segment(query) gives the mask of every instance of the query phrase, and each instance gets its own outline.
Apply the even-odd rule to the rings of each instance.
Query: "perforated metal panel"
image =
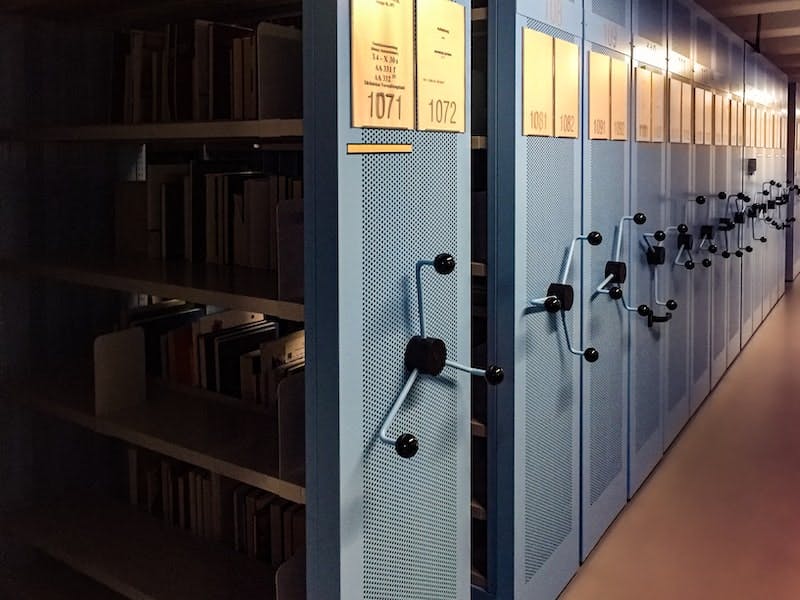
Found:
[[[420,451],[413,460],[401,460],[394,451],[374,441],[390,403],[404,383],[404,345],[418,330],[413,277],[415,261],[448,252],[457,256],[456,229],[452,217],[458,210],[459,191],[456,137],[430,133],[364,131],[361,141],[370,144],[412,143],[415,150],[410,154],[364,156],[362,160],[363,193],[362,326],[361,366],[364,404],[362,422],[363,453],[364,598],[382,600],[388,597],[441,599],[456,598],[456,523],[458,438],[454,420],[465,393],[453,379],[422,377],[391,430],[392,435],[413,431],[420,441]],[[458,347],[457,313],[468,309],[457,293],[457,277],[425,273],[424,284],[427,334],[444,340],[450,349]],[[469,272],[469,260],[459,263],[459,270]]]
[[[592,12],[596,15],[611,21],[621,26],[625,26],[627,22],[626,17],[626,4],[625,0],[592,0]]]
[[[595,295],[592,290],[603,280],[606,262],[612,258],[614,237],[619,219],[630,211],[630,142],[590,141],[585,139],[583,160],[584,204],[583,227],[585,231],[598,230],[605,236],[603,245],[585,248],[583,271],[584,301],[583,343],[598,348],[601,358],[594,364],[582,364],[582,556],[586,556],[627,500],[628,384],[629,316],[620,303],[603,294]],[[623,259],[629,263],[629,241],[637,232],[626,225]],[[609,54],[612,58],[623,59],[620,54],[593,43],[588,50]],[[584,119],[588,113],[584,106]],[[584,101],[588,95],[584,89]]]
[[[679,307],[674,313],[667,330],[666,381],[666,404],[664,420],[664,434],[663,447],[668,446],[689,418],[689,336],[691,317],[691,307],[689,292],[689,281],[684,270],[670,265],[666,270],[671,297],[678,303]],[[692,147],[688,144],[669,144],[668,173],[668,222],[674,224],[687,221],[688,200],[695,192],[691,178],[692,173],[691,169]],[[673,29],[673,37],[678,33]]]
[[[525,369],[525,570],[526,582],[531,579],[577,526],[574,521],[577,492],[575,485],[576,464],[573,449],[577,442],[574,427],[579,391],[574,385],[577,359],[568,352],[560,326],[560,316],[541,313],[525,317],[526,340]],[[542,174],[556,169],[565,181],[574,181],[575,173],[574,141],[531,137],[526,140],[527,191],[526,290],[529,298],[541,297],[551,282],[558,281],[561,264],[554,258],[560,254],[557,249],[569,245],[574,229],[575,198],[567,190],[555,192],[542,183]],[[572,332],[576,332],[576,311],[570,311],[567,322]]]

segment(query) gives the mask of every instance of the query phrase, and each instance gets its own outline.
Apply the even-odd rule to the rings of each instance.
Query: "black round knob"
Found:
[[[770,192],[767,190],[762,190],[762,195],[765,196],[769,196]]]
[[[488,384],[493,385],[497,385],[503,381],[504,377],[504,370],[500,367],[496,365],[490,365],[486,370],[485,378]]]
[[[596,362],[599,358],[599,354],[597,350],[593,347],[589,347],[584,351],[583,355],[586,361],[590,363]]]
[[[746,252],[751,253],[753,252],[753,247],[749,245],[745,247]]]
[[[612,286],[609,290],[609,296],[614,300],[620,300],[623,296],[623,292],[621,288],[617,286]]]
[[[792,223],[796,221],[796,219],[795,217],[791,217],[787,219],[787,223],[788,222]]]
[[[405,432],[398,437],[395,443],[395,449],[398,455],[404,458],[412,458],[417,454],[419,447],[418,441],[414,435]]]
[[[772,222],[772,218],[768,216],[767,216],[765,220],[768,222]]]
[[[702,265],[706,268],[710,268],[712,264],[711,260],[707,258],[705,258],[704,260],[703,258]]]
[[[749,203],[751,201],[751,197],[749,195],[745,195],[743,199],[743,200],[745,203]]]
[[[663,242],[666,238],[666,234],[665,232],[661,230],[657,230],[654,234],[654,239],[659,242]]]
[[[684,234],[688,232],[688,226],[685,224],[679,224],[677,228],[678,232],[682,234]]]
[[[648,317],[651,313],[651,309],[647,305],[643,304],[637,308],[637,312],[640,316],[644,317]]]
[[[667,301],[666,305],[669,310],[675,310],[679,307],[676,301],[672,299],[671,299]]]
[[[723,200],[724,200],[728,197],[727,196],[726,192],[722,191],[717,194],[718,199]]]
[[[776,181],[774,180],[770,180],[770,182],[769,182],[771,186],[775,186],[776,185]]]
[[[695,198],[696,203],[700,205],[704,204],[706,202],[706,198],[704,196],[700,195]]]
[[[763,236],[760,239],[760,240],[762,243],[766,243],[767,242],[767,238]]]
[[[737,250],[735,253],[736,257],[741,258],[743,256],[743,252],[741,250]]]
[[[547,312],[555,314],[560,311],[562,307],[562,303],[558,298],[554,297],[548,297],[544,303],[545,308]]]
[[[456,262],[453,256],[446,253],[441,253],[434,260],[434,267],[437,272],[442,275],[447,275],[452,273],[456,266]]]
[[[730,258],[731,255],[729,251],[726,250],[721,253],[722,257],[726,259]]]
[[[777,183],[776,186],[778,188],[782,188],[782,184],[781,183]]]
[[[587,236],[587,240],[590,245],[595,246],[600,245],[603,239],[602,235],[596,231],[591,231]]]
[[[712,245],[709,245],[708,250],[710,253],[715,254],[718,250],[718,246],[714,244],[710,244]]]
[[[779,224],[775,226],[777,230],[782,230],[783,228],[783,226]]]
[[[688,270],[693,270],[695,267],[695,263],[691,260],[687,260],[686,262],[685,260],[684,267]]]
[[[633,217],[633,221],[638,225],[643,225],[646,221],[647,219],[645,214],[643,213],[636,213]]]
[[[738,199],[743,200],[744,200],[746,196],[745,195],[743,192],[740,192],[736,195]]]

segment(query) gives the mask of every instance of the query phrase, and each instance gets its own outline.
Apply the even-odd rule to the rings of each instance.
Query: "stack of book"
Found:
[[[114,121],[129,124],[156,122],[283,118],[301,118],[302,112],[302,34],[299,29],[261,22],[256,28],[198,20],[188,23],[172,24],[159,31],[136,30],[118,35],[115,45],[114,74]]]
[[[115,250],[117,257],[124,259],[142,258],[180,260],[265,269],[270,270],[279,299],[301,301],[303,297],[303,188],[301,179],[278,175],[268,175],[234,162],[194,161],[188,164],[148,165],[146,182],[119,182],[115,195]]]
[[[129,499],[131,505],[164,521],[167,525],[184,530],[200,538],[232,546],[236,551],[264,561],[276,568],[305,548],[305,507],[271,493],[246,485],[139,448],[132,447],[128,449]]]

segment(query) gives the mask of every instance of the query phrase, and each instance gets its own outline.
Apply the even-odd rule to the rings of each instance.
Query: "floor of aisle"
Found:
[[[647,600],[744,599],[800,600],[800,282],[793,292],[787,284],[787,292],[665,456],[653,474],[620,515],[562,595],[560,600]]]

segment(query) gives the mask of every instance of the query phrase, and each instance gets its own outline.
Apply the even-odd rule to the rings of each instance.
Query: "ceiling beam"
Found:
[[[715,16],[719,18],[737,17],[760,14],[764,15],[772,13],[792,11],[798,9],[798,4],[796,0],[763,0],[755,2],[750,1],[740,2],[732,2],[729,0],[723,0],[720,2],[704,2],[704,6]]]

